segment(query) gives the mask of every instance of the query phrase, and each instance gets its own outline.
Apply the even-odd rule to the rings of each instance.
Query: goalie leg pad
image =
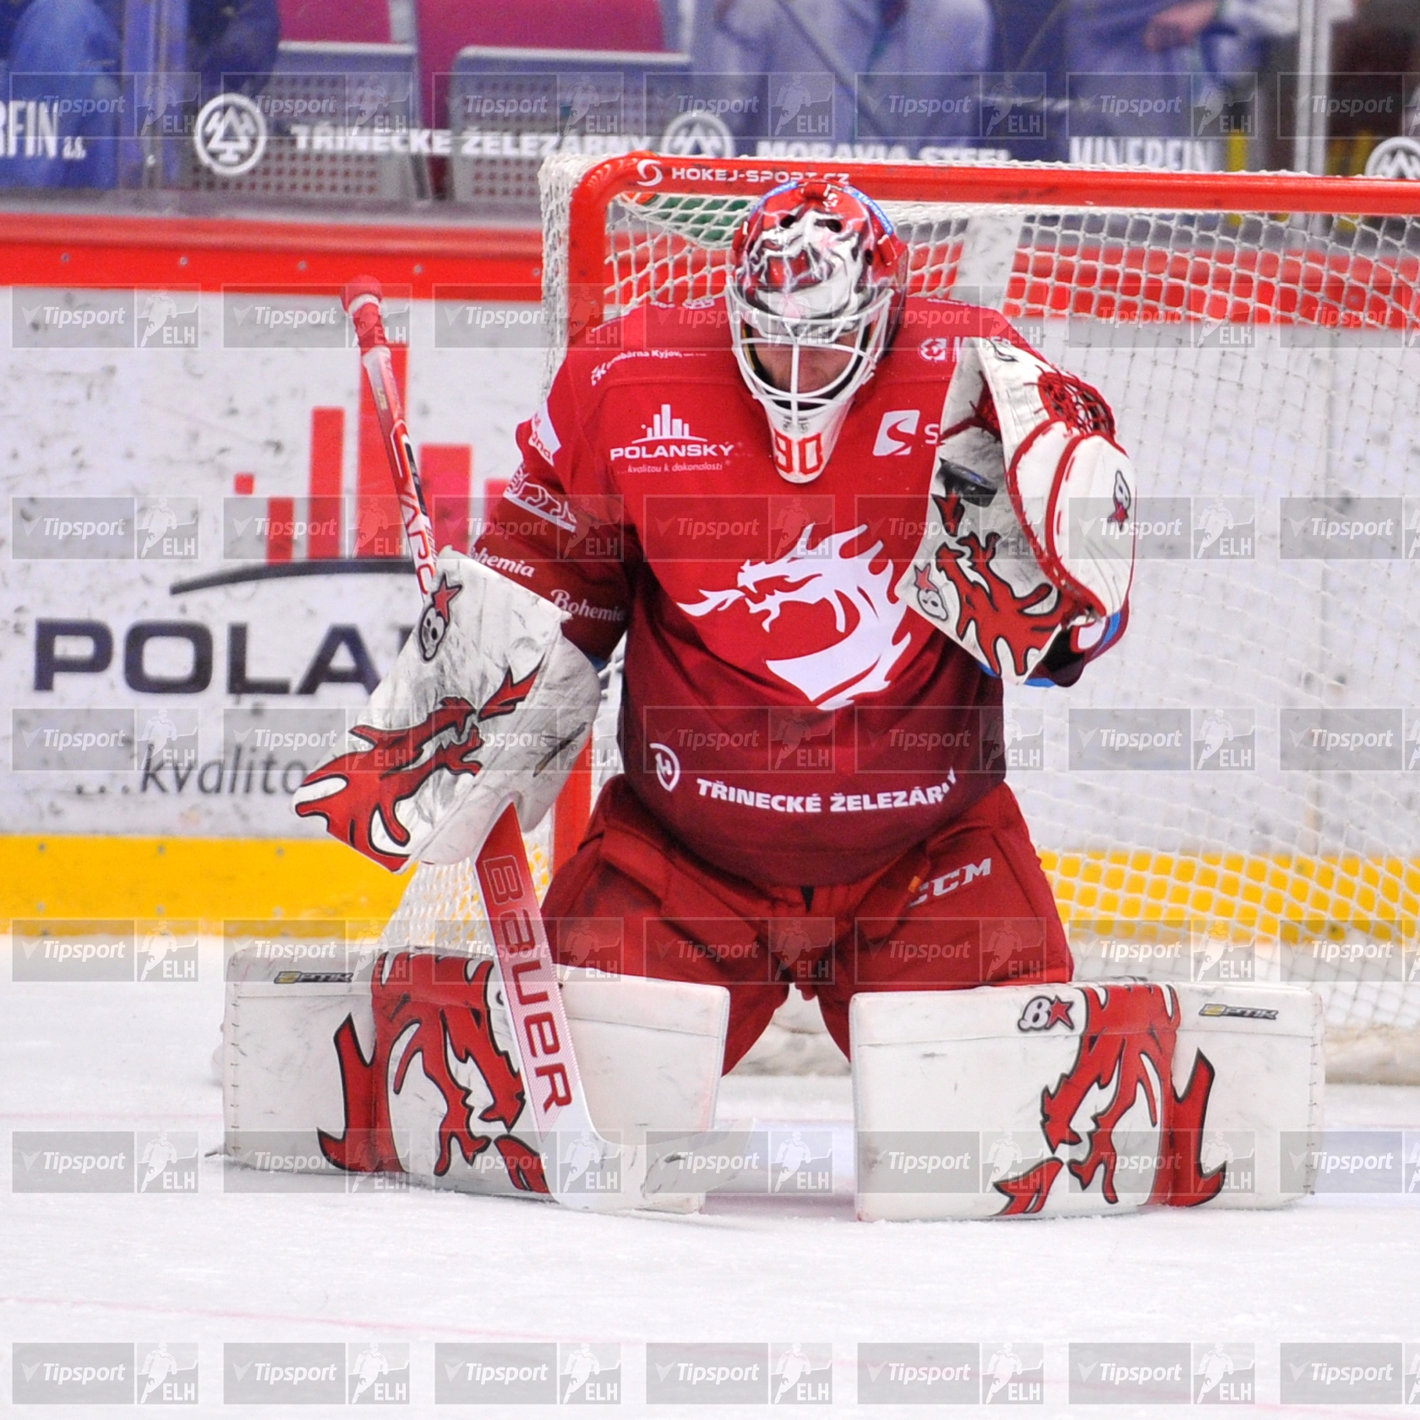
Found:
[[[251,951],[236,956],[228,973],[224,1030],[224,1109],[227,1155],[254,1167],[302,1172],[401,1172],[431,1185],[499,1195],[546,1194],[548,1183],[530,1122],[497,972],[490,960],[412,952],[373,953],[352,973],[304,973]],[[690,1133],[707,1129],[712,1122],[729,999],[721,988],[586,975],[563,983],[564,1001],[594,1120],[602,1133],[635,1144],[650,1130]],[[684,1211],[700,1204],[693,1195],[658,1196],[655,1206]],[[557,1158],[552,1163],[589,1189],[599,1181],[581,1176],[576,1157]]]
[[[1303,987],[1164,985],[1109,982],[855,996],[850,1012],[858,1164],[857,1207],[864,1220],[1116,1213],[1150,1204],[1273,1207],[1309,1192],[1320,1127],[1323,1071],[1320,997]]]

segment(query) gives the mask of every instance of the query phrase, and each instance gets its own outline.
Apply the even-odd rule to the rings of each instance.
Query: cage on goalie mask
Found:
[[[855,394],[871,376],[900,323],[905,296],[907,252],[881,208],[854,188],[817,179],[783,184],[762,198],[736,232],[726,293],[735,353],[747,386],[765,410],[770,426],[776,469],[787,481],[804,484],[818,477],[828,461]],[[848,359],[814,388],[804,385],[805,352],[841,349]],[[772,381],[759,352],[774,345],[790,353],[787,389]]]

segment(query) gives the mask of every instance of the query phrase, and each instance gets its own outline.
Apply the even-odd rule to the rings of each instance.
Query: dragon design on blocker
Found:
[[[297,803],[295,812],[302,817],[316,816],[324,820],[330,833],[394,872],[405,865],[408,855],[394,850],[408,847],[412,836],[398,814],[399,805],[416,796],[435,774],[476,775],[483,767],[478,755],[485,745],[478,725],[516,709],[528,695],[539,671],[514,682],[510,671],[481,709],[461,697],[445,697],[418,723],[398,729],[356,724],[349,733],[368,747],[347,752],[319,767],[304,779],[301,787],[330,783],[341,786],[324,797]]]

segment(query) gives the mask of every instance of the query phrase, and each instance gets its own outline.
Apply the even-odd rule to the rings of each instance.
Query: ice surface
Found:
[[[434,1408],[435,1343],[503,1340],[620,1343],[624,1400],[607,1413],[705,1416],[713,1406],[645,1406],[645,1342],[705,1340],[832,1344],[834,1406],[856,1409],[858,1342],[1007,1341],[1045,1344],[1045,1404],[1021,1408],[1032,1415],[1068,1414],[1068,1343],[1122,1340],[1254,1344],[1259,1410],[1278,1414],[1280,1342],[1318,1340],[1397,1341],[1420,1344],[1420,1194],[1327,1196],[1275,1213],[1159,1211],[1111,1219],[942,1224],[859,1225],[852,1217],[851,1180],[840,1175],[831,1198],[713,1197],[703,1217],[586,1216],[531,1202],[488,1200],[424,1190],[236,1193],[220,1159],[220,1095],[209,1068],[220,1015],[220,967],[212,951],[191,983],[49,984],[0,981],[0,1110],[9,1145],[13,1131],[81,1129],[164,1131],[184,1149],[193,1134],[201,1149],[196,1192],[63,1195],[12,1192],[8,1146],[0,1202],[0,1408],[11,1399],[11,1342],[104,1341],[198,1345],[201,1414],[221,1406],[224,1343],[331,1341],[411,1346],[410,1404],[394,1413],[494,1413],[498,1407]],[[849,1158],[851,1103],[847,1078],[729,1078],[722,1091],[722,1116],[833,1129],[840,1160]],[[1329,1125],[1420,1130],[1420,1088],[1347,1086],[1329,1091]],[[1359,1412],[1296,1407],[1295,1414],[1385,1413],[1373,1406]],[[341,1408],[303,1405],[291,1411],[309,1417]],[[1150,1413],[1110,1405],[1112,1416]]]

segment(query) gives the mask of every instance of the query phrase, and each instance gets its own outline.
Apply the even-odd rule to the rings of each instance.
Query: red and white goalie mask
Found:
[[[854,188],[819,180],[803,180],[776,187],[753,208],[735,234],[726,293],[735,352],[745,382],[768,416],[776,469],[787,481],[806,484],[819,476],[828,462],[854,396],[874,372],[900,322],[905,293],[907,252],[881,208]]]

